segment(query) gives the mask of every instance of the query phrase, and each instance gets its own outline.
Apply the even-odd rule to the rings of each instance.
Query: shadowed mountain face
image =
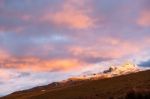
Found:
[[[116,77],[104,79],[94,80],[86,80],[74,81],[70,81],[63,83],[57,83],[57,82],[44,86],[42,86],[27,90],[13,93],[0,99],[150,99],[150,70],[146,70],[148,71],[143,71],[126,75],[124,75]]]

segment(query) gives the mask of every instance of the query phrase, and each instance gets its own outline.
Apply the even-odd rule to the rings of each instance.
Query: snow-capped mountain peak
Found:
[[[123,75],[136,72],[140,71],[139,67],[135,64],[131,62],[127,62],[123,64],[118,66],[111,66],[106,70],[102,72],[97,73],[89,74],[86,75],[86,74],[78,76],[78,77],[69,78],[68,80],[74,80],[72,81],[76,80],[91,79],[97,79],[110,78],[111,77]]]
[[[116,66],[112,66],[107,70],[103,72],[106,73],[107,73],[119,75],[129,73],[135,72],[139,71],[139,70],[138,66],[130,62],[126,62],[128,63],[125,63],[119,66],[115,67]]]

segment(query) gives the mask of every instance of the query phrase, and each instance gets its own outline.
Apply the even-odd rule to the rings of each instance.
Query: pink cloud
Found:
[[[76,56],[80,56],[78,57],[83,56],[96,57],[105,58],[103,59],[108,58],[121,58],[125,56],[132,55],[134,55],[142,50],[145,46],[140,46],[134,42],[130,42],[115,38],[104,38],[106,39],[101,39],[97,41],[97,43],[88,47],[77,46],[73,46],[69,48],[70,49],[68,50]]]
[[[0,48],[0,61],[2,59],[6,59],[10,57],[10,54],[4,49]]]
[[[25,27],[21,26],[15,26],[17,27],[9,26],[0,26],[0,32],[5,32],[12,31],[18,33],[23,32],[21,31],[25,30]]]
[[[62,26],[66,25],[68,27],[78,29],[85,29],[91,27],[93,27],[94,23],[94,21],[88,14],[89,12],[92,8],[89,7],[89,8],[86,7],[90,5],[85,5],[86,1],[85,0],[81,1],[77,0],[66,0],[64,4],[62,5],[62,9],[54,13],[46,13],[46,15],[44,15],[42,20],[47,21],[53,22],[55,25]]]
[[[10,75],[8,75],[8,73],[2,69],[0,69],[0,76],[1,80],[6,79],[6,80],[10,79]]]
[[[150,25],[150,10],[146,10],[142,12],[141,12],[139,17],[137,21],[137,23],[141,26],[145,27],[149,27]]]
[[[31,15],[25,14],[23,15],[21,15],[20,18],[25,21],[30,21],[32,17]]]

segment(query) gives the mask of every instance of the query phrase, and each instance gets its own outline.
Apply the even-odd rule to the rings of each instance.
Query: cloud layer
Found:
[[[4,79],[0,83],[5,86],[10,84],[11,79],[14,83],[13,87],[17,84],[28,85],[32,85],[34,84],[28,80],[31,79],[33,80],[39,78],[31,75],[42,75],[46,72],[51,76],[46,77],[44,81],[49,78],[54,79],[51,72],[57,72],[56,74],[62,72],[63,76],[61,74],[59,79],[63,78],[63,77],[72,73],[78,72],[78,73],[87,68],[93,69],[97,65],[106,62],[125,60],[130,60],[139,63],[143,61],[149,60],[150,50],[149,52],[150,38],[150,4],[149,0],[112,0],[114,1],[108,0],[35,0],[13,0],[0,0],[0,73],[0,79]],[[28,81],[24,83],[22,82],[15,82],[16,78],[19,75]],[[40,78],[36,82],[44,80]],[[17,78],[18,81],[21,80],[22,78]],[[146,62],[142,65],[147,64],[150,62]],[[7,91],[12,89],[7,88]]]

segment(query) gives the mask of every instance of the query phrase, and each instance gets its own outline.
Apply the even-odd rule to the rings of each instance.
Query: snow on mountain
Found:
[[[73,81],[79,80],[90,79],[99,79],[108,78],[116,76],[123,75],[136,72],[140,71],[139,67],[137,65],[130,62],[126,62],[128,63],[125,63],[119,66],[111,66],[106,70],[102,72],[96,73],[91,73],[93,74],[87,73],[83,73],[83,75],[77,77],[73,77],[68,79],[70,82],[70,80]]]
[[[107,70],[103,72],[105,73],[109,73],[107,74],[111,73],[109,74],[114,74],[118,75],[130,73],[139,71],[140,70],[137,65],[134,64],[130,62],[126,62],[128,63],[125,63],[120,66],[114,67],[116,66],[112,66]]]

